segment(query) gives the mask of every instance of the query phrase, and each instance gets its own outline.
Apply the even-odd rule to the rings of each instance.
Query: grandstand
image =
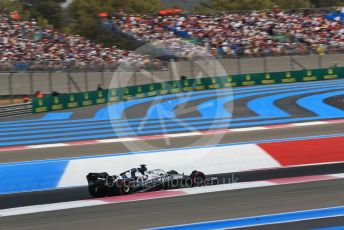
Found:
[[[125,33],[130,33],[139,40],[149,41],[160,40],[171,42],[171,50],[183,50],[183,57],[199,55],[199,47],[195,46],[185,45],[184,39],[190,40],[194,43],[203,47],[213,55],[223,57],[237,57],[278,56],[282,55],[299,54],[303,55],[311,53],[323,54],[328,53],[339,52],[344,50],[344,25],[343,21],[337,20],[330,20],[326,18],[326,12],[322,10],[288,11],[278,11],[251,12],[237,13],[224,13],[216,15],[174,15],[164,16],[142,15],[126,15],[115,18],[113,22],[115,26],[119,28]]]
[[[167,43],[170,51],[178,57],[189,58],[215,56],[229,58],[292,55],[304,55],[312,53],[320,54],[340,52],[344,50],[344,21],[326,18],[327,11],[320,10],[286,11],[275,11],[232,13],[225,13],[214,15],[189,15],[185,14],[169,15],[144,15],[114,14],[112,21],[114,29],[119,30],[123,33],[133,37],[138,41],[143,41],[147,42],[160,41]],[[129,51],[94,43],[89,40],[78,35],[69,35],[56,31],[38,26],[35,20],[27,21],[16,20],[8,14],[1,14],[0,45],[2,49],[0,55],[0,70],[11,70],[15,64],[16,69],[40,70],[45,66],[52,68],[75,67],[81,68],[87,66],[105,66],[111,69],[116,69],[120,64],[128,62],[136,62],[136,66],[141,67],[151,61],[148,56],[138,56]]]
[[[0,71],[4,71],[19,70],[24,71],[29,70],[33,71],[38,70],[56,69],[59,70],[67,68],[72,69],[84,69],[91,68],[96,69],[98,68],[114,70],[123,63],[129,62],[139,68],[152,61],[148,57],[137,55],[127,50],[123,50],[119,49],[115,46],[111,47],[106,47],[102,44],[98,44],[78,35],[69,35],[50,29],[45,28],[38,26],[36,20],[26,21],[17,20],[9,14],[0,14]]]
[[[5,96],[9,94],[15,98],[20,98],[24,95],[33,95],[37,89],[49,95],[54,88],[60,92],[86,91],[100,83],[107,88],[114,71],[120,66],[122,70],[135,72],[126,75],[130,84],[158,82],[172,80],[176,78],[172,72],[171,65],[166,62],[170,59],[176,60],[180,76],[196,77],[200,70],[196,67],[201,63],[190,63],[184,60],[197,61],[218,58],[227,74],[243,74],[319,68],[341,65],[340,54],[344,49],[344,24],[340,17],[333,16],[334,13],[328,14],[328,10],[319,9],[292,11],[286,11],[275,9],[270,11],[232,12],[209,15],[192,15],[181,12],[164,15],[156,14],[130,14],[123,11],[112,13],[105,13],[106,17],[99,18],[99,26],[116,31],[116,35],[125,37],[138,44],[152,44],[159,42],[158,48],[152,45],[149,50],[155,49],[160,52],[143,54],[115,46],[106,47],[79,35],[71,35],[39,26],[35,20],[21,20],[16,13],[2,13],[0,17],[0,45],[2,49],[0,53],[0,69],[4,77],[0,80],[3,86],[0,90],[0,95]],[[214,66],[208,65],[207,70],[216,75],[223,74],[213,70]],[[74,72],[92,72],[94,77],[89,77],[87,73],[69,75]],[[142,72],[136,72],[144,69],[149,70],[150,76],[143,76]],[[36,75],[40,72],[45,76],[50,76],[51,80]],[[59,84],[52,85],[56,78]],[[156,74],[151,71],[164,71]],[[200,76],[208,75],[203,71]],[[10,75],[12,80],[7,80]],[[328,55],[336,53],[340,55]],[[23,86],[29,83],[29,87]]]

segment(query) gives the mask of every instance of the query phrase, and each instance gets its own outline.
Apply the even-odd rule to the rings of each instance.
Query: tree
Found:
[[[309,0],[287,0],[289,1],[281,0],[273,0],[273,3],[278,6],[282,9],[295,9],[306,8],[310,8],[311,6]]]
[[[125,46],[131,45],[125,39],[115,35],[116,34],[104,30],[100,25],[100,18],[98,17],[98,13],[105,12],[110,14],[118,12],[123,9],[125,12],[134,13],[152,13],[156,12],[161,9],[160,0],[110,0],[103,1],[95,0],[75,0],[68,6],[68,17],[71,22],[65,30],[74,33],[84,36],[93,40],[97,40],[103,43],[107,43],[107,44],[116,42],[116,45],[121,46],[122,43]],[[107,41],[111,38],[111,42]]]
[[[0,6],[1,10],[7,12],[18,11],[19,14],[21,19],[29,19],[30,17],[30,13],[27,11],[26,10],[24,6],[20,1],[7,0],[4,0],[0,1]]]
[[[38,24],[44,24],[45,26],[50,25],[54,26],[56,28],[61,28],[61,21],[62,9],[61,5],[65,0],[43,0],[45,1],[39,0],[1,0],[0,4],[2,9],[9,11],[18,11],[22,19],[26,20],[34,18],[40,23]]]
[[[344,4],[343,0],[310,0],[311,4],[312,4],[316,7],[325,7],[340,6],[344,6]]]
[[[61,4],[65,2],[65,0],[32,0],[30,1],[31,5],[31,8],[32,16],[36,18],[41,18],[47,20],[48,23],[52,25],[56,28],[61,28],[62,18],[61,19],[62,12],[62,8]]]

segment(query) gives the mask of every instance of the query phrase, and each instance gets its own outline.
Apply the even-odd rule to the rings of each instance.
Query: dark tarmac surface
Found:
[[[29,230],[92,229],[137,229],[189,223],[269,214],[344,205],[344,180],[327,181],[259,188],[221,192],[171,198],[124,203],[34,214],[10,217],[0,217],[0,230],[25,229]],[[199,136],[178,138],[171,138],[167,141],[162,139],[158,140],[135,141],[129,147],[124,143],[113,143],[76,146],[4,152],[0,152],[0,163],[28,161],[121,153],[132,151],[138,151],[198,146]],[[214,139],[209,138],[208,144],[247,142],[274,139],[336,134],[342,134],[344,130],[344,123],[311,126],[233,133],[222,135],[213,135]],[[73,188],[75,189],[47,191],[0,196],[0,208],[7,208],[25,205],[41,204],[86,199],[90,198],[85,188]],[[308,167],[270,171],[252,172],[236,174],[242,182],[247,181],[307,175],[318,175],[344,172],[343,163],[329,166]],[[311,228],[343,225],[343,218],[325,219],[259,227],[259,229],[306,229]],[[313,116],[314,114],[296,104],[297,100],[310,94],[299,96],[289,97],[276,101],[276,106],[288,112],[293,117],[300,117]],[[247,104],[253,97],[235,101],[234,117],[242,117],[255,116],[254,112],[248,109]],[[95,112],[105,105],[100,105],[70,110],[75,113],[70,119],[84,119],[93,117]],[[175,110],[179,115],[189,109],[191,111],[178,117],[192,117],[198,115],[197,111],[191,110],[203,100],[199,100],[179,106]],[[145,112],[149,105],[141,105],[126,111],[127,116],[131,118],[139,117]],[[344,110],[344,96],[337,96],[326,99],[325,103]],[[41,119],[42,114],[4,119],[8,121],[21,119]],[[229,103],[226,107],[232,107]]]
[[[236,172],[218,175],[211,175],[219,178],[220,183],[236,183],[267,180],[283,178],[287,178],[305,176],[323,175],[330,174],[344,173],[344,163],[336,163],[334,164],[309,166],[305,167],[296,167],[276,169],[262,170],[243,172]],[[74,201],[93,198],[88,193],[87,187],[76,187],[78,188],[73,188],[53,190],[21,193],[5,195],[0,195],[0,209],[4,209],[25,206],[61,202]]]
[[[126,145],[129,143],[107,143],[87,145],[71,146],[44,149],[33,149],[5,152],[0,152],[0,163],[16,162],[36,160],[76,157],[95,155],[102,155],[106,154],[123,153],[130,151],[140,151],[164,149],[188,147],[201,145],[199,142],[200,136],[191,136],[187,137],[183,137],[169,138],[168,141],[162,139],[139,141],[130,142],[130,145]],[[252,142],[256,141],[297,137],[303,137],[319,135],[342,134],[344,130],[344,123],[340,123],[338,124],[327,124],[315,126],[308,126],[266,130],[233,133],[208,135],[213,138],[208,138],[206,145],[245,142]]]
[[[344,217],[337,217],[333,218],[328,218],[312,220],[303,221],[288,223],[277,224],[260,226],[256,227],[240,228],[236,228],[239,230],[292,230],[290,229],[297,230],[309,230],[313,229],[315,230],[319,228],[329,228],[341,226],[343,230],[344,228]],[[338,229],[335,230],[339,230],[339,227]]]
[[[123,203],[48,212],[18,216],[8,217],[2,217],[0,220],[0,230],[14,230],[18,229],[33,230],[44,230],[48,229],[52,230],[65,229],[101,230],[118,229],[144,229],[154,227],[192,223],[197,222],[253,216],[321,208],[331,207],[344,205],[344,180],[336,180],[269,187],[211,193],[179,197]]]

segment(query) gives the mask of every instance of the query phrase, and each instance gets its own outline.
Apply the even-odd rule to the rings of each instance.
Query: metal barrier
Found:
[[[0,106],[0,117],[5,117],[21,115],[27,114],[31,114],[32,112],[32,105],[30,101],[29,103],[25,103],[12,105]]]

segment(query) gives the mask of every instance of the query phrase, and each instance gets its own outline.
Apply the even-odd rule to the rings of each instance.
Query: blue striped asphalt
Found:
[[[4,194],[25,192],[29,191],[40,190],[55,189],[67,166],[68,161],[62,161],[58,162],[39,162],[34,164],[30,163],[18,165],[0,165],[0,194]]]
[[[7,137],[3,138],[0,138],[0,140],[4,140],[6,141],[22,139],[23,140],[27,139],[40,138],[44,138],[64,136],[71,135],[80,135],[102,133],[109,132],[113,131],[113,128],[108,126],[104,127],[104,125],[100,125],[96,126],[92,126],[92,128],[99,128],[103,127],[103,130],[80,131],[83,130],[89,130],[91,126],[87,126],[80,128],[63,128],[54,131],[61,131],[58,133],[48,133],[52,131],[46,130],[48,131],[42,131],[42,129],[27,131],[28,132],[23,131],[23,132],[0,134]],[[168,133],[170,127],[180,126],[183,120],[179,120],[177,124],[162,124],[165,126],[161,128],[161,124],[156,125],[144,126],[144,128],[157,129],[162,129],[166,128]],[[203,125],[208,124],[210,125],[216,123],[216,119],[210,121],[202,121],[187,123],[185,123],[185,126],[191,126],[197,128],[197,125]],[[118,127],[117,130],[114,126],[114,130],[117,132],[132,131],[140,131],[136,129],[139,127]],[[300,92],[294,92],[282,95],[286,96],[292,96],[300,94],[316,92],[319,90],[304,90]],[[318,115],[319,119],[323,119],[330,116],[340,117],[344,117],[344,113],[340,109],[341,113],[339,115],[338,112],[334,114],[329,113],[325,116]],[[317,104],[313,105],[314,106],[307,105],[309,110],[314,111],[311,109],[314,109],[316,113],[318,108],[312,108],[317,106]],[[9,137],[9,135],[13,135],[16,134],[21,134],[26,136],[19,136]],[[270,102],[270,100],[265,100],[267,101],[262,100],[267,106]],[[80,130],[77,132],[64,133],[67,131],[72,131],[74,130]],[[260,114],[260,118],[265,119],[264,114]],[[331,94],[324,94],[332,97],[335,92]],[[37,135],[27,135],[28,134],[33,134],[35,133],[40,133]],[[276,97],[268,97],[272,98],[276,99]],[[237,119],[233,119],[230,121],[234,121]],[[161,123],[165,123],[162,120]],[[333,107],[325,105],[328,107]]]
[[[21,141],[17,141],[1,142],[0,146],[28,145],[32,144],[53,143],[68,141],[84,140],[89,139],[100,139],[120,137],[126,137],[142,135],[150,135],[166,133],[181,132],[186,132],[200,130],[215,129],[230,128],[247,126],[262,125],[276,124],[292,122],[312,121],[316,121],[320,119],[319,117],[313,117],[309,118],[294,118],[278,120],[263,121],[257,122],[249,122],[237,124],[229,124],[230,120],[229,119],[228,124],[224,123],[225,124],[215,124],[210,126],[208,125],[202,125],[195,127],[184,127],[165,130],[161,130],[161,128],[155,130],[151,130],[147,131],[147,130],[131,132],[124,132],[120,133],[118,132],[114,133],[114,131],[110,131],[106,134],[90,135],[84,136],[82,131],[80,135],[68,136],[71,134],[65,134],[69,137],[53,138],[42,138],[31,140],[24,141],[21,137]],[[326,117],[330,119],[340,118],[338,117],[332,116],[334,117]]]
[[[288,97],[318,92],[320,90],[316,90],[304,90],[299,92],[295,91],[288,93],[281,93],[285,91],[278,91],[282,94],[266,96],[251,100],[247,104],[248,108],[252,111],[258,114],[257,116],[240,118],[233,118],[232,122],[246,121],[253,120],[264,119],[279,118],[288,117],[291,115],[279,108],[275,104],[276,101]],[[340,117],[344,117],[344,113],[342,110],[338,109],[326,104],[320,100],[314,100],[317,98],[322,98],[322,99],[338,95],[344,95],[343,91],[321,94],[314,95],[305,98],[310,98],[310,100],[304,101],[301,106],[313,113],[318,115],[320,118],[325,117],[333,116]],[[344,84],[342,87],[334,88],[330,88],[323,89],[327,91],[333,89],[344,89]],[[224,103],[229,103],[227,102],[221,102]],[[301,102],[303,102],[302,98]]]
[[[124,110],[130,107],[140,104],[157,100],[162,100],[170,98],[179,97],[177,96],[181,97],[187,93],[177,93],[179,94],[159,95],[160,96],[146,98],[131,100],[125,102],[113,104],[98,111],[94,117],[95,120],[103,120],[114,119],[118,119],[122,118],[122,117]],[[190,96],[193,96],[206,93],[201,91],[195,92],[194,91],[190,93]],[[225,89],[221,89],[213,92],[210,93],[212,93],[225,91]]]
[[[95,124],[94,120],[85,119],[83,120],[68,120],[64,122],[58,122],[54,121],[48,122],[37,121],[33,122],[27,122],[26,124],[20,123],[20,128],[18,128],[18,124],[4,125],[2,127],[0,122],[0,127],[4,130],[11,131],[18,130],[22,130],[26,128],[24,127],[28,127],[28,129],[29,129],[33,128],[30,126],[34,126],[41,125],[40,128],[45,129],[45,127],[54,128],[58,128],[61,126],[52,126],[55,124],[59,125],[60,124],[61,124],[65,127],[71,127],[80,126],[77,124],[86,125],[90,125]],[[97,120],[96,124],[101,124],[108,123],[108,121]],[[213,91],[206,94],[210,97],[216,96],[216,95]],[[130,119],[130,122],[141,121],[142,121],[142,117],[141,119]],[[197,120],[200,118],[189,118],[187,119],[191,121],[193,120]],[[129,121],[125,120],[124,119],[123,123],[127,123]],[[116,121],[112,120],[112,124],[116,123],[114,122]],[[120,120],[117,122],[122,123]],[[47,124],[48,126],[43,126]]]
[[[3,131],[15,131],[17,130],[24,131],[25,129],[32,130],[38,129],[42,131],[43,130],[50,129],[61,128],[61,126],[65,128],[76,127],[80,127],[80,126],[84,127],[87,126],[97,128],[110,128],[109,122],[107,121],[88,122],[84,123],[84,122],[75,121],[75,123],[72,123],[69,121],[64,122],[54,126],[55,125],[52,125],[57,123],[52,121],[52,124],[43,122],[37,122],[25,124],[26,125],[22,124],[18,127],[18,123],[16,126],[12,125],[8,126],[3,126],[1,127]],[[139,119],[138,122],[134,121],[138,119],[131,120],[133,119],[129,120],[119,121],[110,121],[115,128],[118,124],[118,126],[122,126],[124,124],[128,124],[128,123],[132,125],[141,124],[143,119]],[[146,124],[158,124],[162,121],[158,120],[151,120],[146,122],[148,123]],[[182,120],[184,121],[203,120],[203,118],[186,118]],[[331,85],[327,85],[325,86],[321,86],[324,87],[328,87]],[[239,97],[241,95],[235,95],[235,97]],[[240,117],[236,119],[240,120]],[[207,119],[211,119],[209,118],[204,118]],[[6,128],[6,127],[10,127],[11,128]],[[312,87],[315,88],[317,87]],[[294,88],[297,89],[299,88]],[[298,89],[301,90],[303,89]]]
[[[73,114],[73,112],[55,112],[53,113],[49,113],[43,116],[42,119],[43,120],[60,120],[69,119]]]
[[[157,103],[151,106],[148,110],[146,115],[145,120],[153,119],[170,118],[175,118],[176,116],[174,109],[180,104],[210,97],[223,97],[226,93],[230,96],[227,96],[225,101],[227,102],[233,99],[231,91],[227,92],[220,92],[216,94],[212,93],[204,95],[194,95],[190,93],[186,98],[180,98],[172,99],[166,102]],[[231,116],[230,112],[223,107],[219,106],[213,106],[218,100],[222,100],[222,98],[217,98],[209,102],[211,103],[206,102],[201,104],[204,106],[199,106],[197,107],[202,117],[212,118],[217,117],[227,117]],[[277,89],[282,89],[286,87],[273,87],[269,88],[255,90],[251,89],[248,93],[241,96],[242,98],[250,96],[259,95],[265,92],[276,92]],[[111,112],[117,111],[114,117],[122,117],[123,108],[119,108],[123,105],[119,104],[117,105],[113,105],[113,107]],[[299,87],[289,88],[285,89],[290,91],[298,88]],[[326,87],[322,83],[319,87]],[[208,109],[209,105],[213,108]],[[233,94],[237,97],[239,95]],[[247,91],[241,91],[242,93]],[[327,86],[332,85],[331,83]],[[303,86],[299,88],[304,88]],[[336,86],[339,84],[335,84]]]
[[[189,150],[194,149],[216,147],[231,146],[251,144],[256,144],[297,140],[301,140],[314,139],[344,136],[344,133],[340,134],[312,136],[288,138],[263,140],[252,142],[243,142],[227,144],[200,146],[196,146],[184,148],[164,149],[138,152],[116,153],[103,155],[89,156],[66,158],[46,160],[39,160],[24,162],[0,163],[0,194],[4,194],[35,191],[42,190],[55,189],[69,162],[73,160],[90,159],[114,157],[118,157],[126,155],[139,155],[160,152],[162,151],[172,153],[178,150]]]
[[[278,90],[277,95],[263,97],[258,99],[253,99],[254,103],[248,103],[249,107],[252,111],[257,113],[261,117],[271,118],[272,117],[278,117],[289,116],[289,114],[281,110],[272,104],[273,102],[278,99],[284,98],[290,96],[303,94],[308,92],[309,93],[321,91],[320,90],[294,89],[290,89],[288,90]],[[216,116],[214,115],[219,115],[223,114],[225,118],[228,116],[228,112],[226,111],[225,104],[231,102],[233,98],[230,96],[228,97],[224,97],[218,98],[204,102],[198,105],[198,110],[203,118],[208,118]],[[258,96],[262,93],[251,93],[246,95],[245,94],[233,97],[236,100],[252,96]],[[323,87],[329,90],[341,89],[344,88],[344,85],[338,86],[327,87],[329,86]],[[287,92],[292,90],[292,92],[284,94],[280,94],[283,92]],[[267,104],[259,103],[261,101]],[[257,119],[257,117],[253,117],[252,119]],[[301,90],[301,92],[297,92],[297,90]],[[217,116],[218,119],[221,116]],[[322,87],[318,87],[320,88],[324,89]]]
[[[314,95],[302,98],[296,102],[299,104],[299,105],[317,114],[321,117],[332,116],[334,115],[340,117],[340,116],[344,117],[344,111],[340,109],[333,107],[329,105],[324,102],[324,99],[331,97],[340,95],[344,95],[344,91],[336,91],[338,92],[333,92],[316,95]]]
[[[192,118],[196,120],[215,118],[226,118],[232,116],[225,108],[224,104],[234,100],[242,99],[242,98],[261,95],[262,92],[245,94],[223,97],[226,94],[218,94],[216,99],[202,103],[198,108],[203,117],[199,118]],[[210,97],[206,95],[201,95],[201,96],[178,99],[174,99],[166,102],[158,103],[154,105],[148,110],[146,118],[140,120],[139,124],[145,123],[150,124],[149,118],[158,119],[160,115],[162,119],[171,118],[175,118],[175,114],[174,109],[179,104],[195,100]],[[252,107],[254,112],[258,113],[259,117],[240,118],[236,118],[232,119],[233,122],[243,120],[263,119],[279,117],[285,117],[289,116],[289,114],[272,105],[274,101],[266,100],[263,102],[268,106],[265,110],[264,104],[259,104],[259,107]],[[271,96],[271,100],[276,100],[284,97],[303,94],[317,92],[324,89],[328,90],[329,85],[325,86],[314,87],[312,90],[307,90],[304,88],[296,88],[285,90],[279,90],[278,93],[292,91],[292,92],[279,97],[279,95]],[[332,85],[331,89],[340,89],[344,88],[344,85],[340,86],[336,85],[334,88]],[[264,91],[264,93],[271,93],[275,91],[275,90],[271,91]],[[187,118],[182,121],[193,121]],[[132,120],[128,120],[129,123],[133,125]],[[165,124],[167,128],[170,124]],[[297,90],[301,90],[301,92],[297,92]],[[316,90],[315,88],[321,88]],[[255,111],[256,108],[258,112]]]
[[[285,98],[309,93],[318,92],[318,90],[304,90],[304,91],[292,93],[286,93],[264,97],[252,100],[248,102],[248,107],[259,115],[258,117],[264,118],[285,117],[289,116],[289,114],[275,106],[275,101]],[[309,96],[299,100],[299,105],[304,108],[320,116],[321,117],[325,117],[331,115],[336,115],[340,116],[340,115],[344,117],[344,112],[329,105],[324,104],[321,100],[314,100],[319,98],[321,99],[330,97],[338,95],[344,95],[344,91],[338,91],[334,92]],[[344,89],[344,84],[342,87],[334,88],[332,89]]]
[[[165,102],[156,103],[149,108],[144,119],[147,120],[154,119],[175,118],[176,114],[174,110],[179,104],[182,104],[187,102],[191,102],[197,100],[211,97],[211,95],[192,96],[191,95],[185,98],[179,98]],[[220,94],[212,95],[213,96],[220,97],[224,95],[231,95],[226,97],[233,98],[233,94],[229,93],[227,94]],[[215,113],[214,118],[218,116],[226,116],[223,114],[219,114]],[[227,117],[232,115],[226,111],[223,111],[227,114],[226,118]],[[246,95],[248,94],[243,94]],[[216,109],[215,112],[217,111]]]
[[[28,130],[29,129],[33,128],[31,127],[33,126],[37,127],[37,125],[41,125],[40,128],[45,129],[45,127],[53,128],[57,128],[60,126],[53,126],[53,124],[61,124],[65,127],[70,127],[79,126],[79,124],[83,125],[87,125],[100,124],[109,123],[106,121],[98,121],[95,123],[93,119],[91,122],[81,122],[77,120],[73,120],[76,122],[72,123],[71,121],[60,122],[56,122],[52,121],[50,123],[42,122],[29,122],[25,124],[21,123],[19,128],[18,124],[14,125],[10,125],[0,126],[2,129],[7,131],[24,130],[26,126]],[[141,123],[142,119],[130,119],[129,121],[131,122],[140,121],[139,123]],[[195,120],[199,120],[199,118],[187,118],[189,119],[184,119],[185,121],[190,120],[190,121]],[[156,121],[152,120],[153,121],[148,121],[153,123],[157,123]],[[213,96],[217,96],[211,94],[210,93],[209,97]],[[116,122],[112,121],[112,123],[114,126]],[[122,121],[126,123],[128,122],[128,120]],[[47,124],[50,126],[45,126],[43,125]],[[119,124],[121,124],[120,120],[119,122],[118,120]],[[321,86],[321,87],[325,87],[325,86]],[[330,85],[327,86],[328,88]]]
[[[343,226],[338,226],[330,227],[316,228],[311,229],[313,230],[344,230],[344,224]]]
[[[87,134],[106,133],[107,131],[112,132],[113,130],[112,128],[107,125],[108,126],[97,126],[97,128],[99,128],[103,127],[108,129],[109,130],[104,129],[95,131],[77,132],[68,133],[48,134],[44,135],[44,133],[41,129],[38,131],[41,135],[31,135],[26,137],[28,138],[16,136],[18,137],[8,137],[9,135],[13,135],[17,133],[8,133],[6,134],[7,138],[0,138],[0,140],[10,140],[25,139],[38,138],[42,137],[42,138],[63,136],[70,135],[82,135]],[[204,124],[212,125],[216,126],[216,123],[225,122],[227,121],[225,120],[212,120],[210,121],[189,123],[184,126],[198,125],[206,125]],[[337,113],[335,114],[326,114],[326,116],[318,116],[318,119],[343,117],[343,111],[339,110],[335,110]],[[140,130],[136,130],[136,127],[132,127],[124,128],[120,128],[122,129],[116,130],[117,132],[130,131],[134,131],[138,132]],[[165,124],[166,127],[175,127],[179,125],[180,126],[183,121],[181,120],[176,120],[177,124],[178,125],[172,124]],[[150,126],[147,128],[152,128],[152,129],[156,128],[160,129],[162,125],[158,125],[154,126]],[[21,132],[20,134],[24,135],[25,134],[31,134],[35,132],[29,131],[27,132]],[[77,130],[87,130],[90,128],[87,126]],[[336,91],[335,93],[325,94],[329,96],[337,95]],[[58,131],[65,131],[70,130],[70,129],[62,129]],[[312,111],[312,107],[308,105],[308,109]],[[198,128],[200,127],[194,126],[196,130]],[[330,107],[327,105],[323,105],[328,107]],[[229,118],[227,122],[230,122]],[[170,131],[169,129],[166,131]],[[235,120],[234,118],[232,121]],[[338,111],[340,112],[339,114]]]
[[[33,120],[13,121],[3,122],[5,121],[0,122],[0,126],[1,128],[12,127],[18,127],[18,123],[19,125],[20,123],[22,128],[24,125],[41,125],[50,124],[48,125],[57,124],[72,124],[83,123],[87,122],[89,124],[93,124],[95,120],[91,119],[72,120],[58,121],[43,121],[40,119],[36,119],[38,120]],[[258,88],[263,89],[269,89],[267,88],[277,89],[281,88],[286,87],[290,88],[292,85],[294,89],[295,88],[304,86],[308,88],[314,86],[318,85],[322,85],[324,86],[328,84],[330,85],[334,84],[339,84],[343,82],[342,80],[330,80],[332,81],[322,82],[316,82],[298,83],[286,84],[282,84],[271,86],[252,86],[248,87],[234,88],[233,92],[239,92],[243,91],[243,92],[247,91],[250,92],[254,89]],[[214,90],[205,90],[207,91],[203,91],[195,92],[196,93],[201,93],[210,94],[214,92]],[[143,119],[141,119],[133,119],[130,121],[139,121]],[[102,122],[101,120],[96,122],[98,123]],[[104,107],[103,111],[107,109],[105,108]],[[216,92],[221,92],[221,90],[220,90]],[[175,96],[177,95],[181,95],[179,94],[175,94]],[[104,120],[103,122],[108,122]],[[122,103],[126,103],[128,102],[124,102]]]
[[[242,228],[246,227],[261,226],[282,223],[296,222],[301,221],[317,219],[344,216],[344,206],[340,206],[338,207],[334,207],[322,209],[318,209],[292,212],[276,214],[243,218],[222,220],[212,221],[181,225],[171,226],[164,227],[152,228],[152,230],[176,230],[180,229],[187,230],[202,230],[225,229]]]
[[[109,111],[108,112],[106,107],[100,111],[98,115],[96,115],[95,119],[108,119],[108,113],[112,114],[110,119],[121,118],[122,116],[123,110],[133,105],[127,106],[125,104],[125,108],[120,102],[120,104],[116,104],[111,107],[108,107]],[[234,88],[232,89],[234,93],[240,92],[244,92],[248,91],[251,92],[256,90],[267,89],[277,89],[286,87],[290,88],[290,85],[286,84],[275,84],[277,85],[261,86],[254,86],[246,87]],[[340,80],[334,80],[336,81],[328,82],[315,82],[297,83],[293,83],[294,88],[295,87],[299,86],[322,85],[330,83],[333,83],[344,82],[344,81]],[[177,94],[169,95],[165,95],[166,97],[164,98],[177,97],[184,95],[180,93],[179,93]],[[220,93],[223,92],[228,92],[229,89],[224,89],[220,90],[216,90]],[[147,98],[146,102],[156,100],[156,98]],[[198,95],[203,93],[201,92],[193,92],[192,96],[193,95]],[[206,93],[214,91],[215,90],[207,90]]]

